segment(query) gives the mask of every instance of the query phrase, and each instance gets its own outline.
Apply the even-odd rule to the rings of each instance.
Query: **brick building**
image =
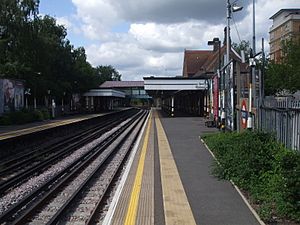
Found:
[[[295,40],[300,38],[300,8],[296,9],[282,9],[280,10],[272,16],[269,18],[273,20],[273,23],[271,27],[269,32],[270,36],[270,59],[275,61],[274,62],[279,64],[283,56],[282,49],[282,42],[285,40]]]

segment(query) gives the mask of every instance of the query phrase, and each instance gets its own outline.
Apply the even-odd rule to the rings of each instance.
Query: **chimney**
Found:
[[[218,51],[219,47],[220,49],[220,43],[221,45],[219,38],[214,38],[213,41],[214,45],[213,43],[213,51]]]

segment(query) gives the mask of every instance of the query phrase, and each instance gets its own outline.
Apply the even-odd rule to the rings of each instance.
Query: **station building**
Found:
[[[87,92],[83,95],[85,99],[85,110],[91,112],[97,112],[111,110],[116,107],[124,107],[131,106],[148,107],[152,102],[152,97],[149,96],[144,89],[144,81],[106,81],[97,88],[96,89],[92,89]]]
[[[238,117],[237,114],[240,107],[240,98],[247,98],[248,93],[249,73],[250,69],[246,63],[242,63],[242,58],[232,47],[230,51],[230,74],[226,74],[225,66],[226,52],[226,43],[222,47],[218,37],[208,43],[213,46],[213,50],[185,50],[184,55],[182,75],[174,77],[144,77],[145,85],[145,90],[152,96],[157,106],[161,106],[170,116],[175,116],[183,112],[199,116],[204,116],[217,123],[220,121],[222,107],[226,109],[227,119],[226,123],[228,127],[232,128],[236,127]]]

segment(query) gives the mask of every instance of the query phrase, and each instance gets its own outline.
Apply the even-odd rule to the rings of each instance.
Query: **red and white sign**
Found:
[[[246,129],[247,127],[248,112],[247,109],[247,101],[248,103],[247,99],[241,99],[241,124],[242,128]]]

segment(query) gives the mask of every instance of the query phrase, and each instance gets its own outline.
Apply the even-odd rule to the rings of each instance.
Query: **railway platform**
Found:
[[[120,108],[113,111],[101,113],[89,114],[81,114],[64,117],[42,121],[25,124],[20,125],[16,125],[0,126],[0,141],[3,140],[13,137],[16,137],[40,131],[46,130],[52,128],[70,124],[102,116],[110,113],[117,112],[122,110],[126,110],[127,108]]]
[[[204,119],[199,117],[164,117],[160,110],[152,109],[148,122],[145,127],[140,143],[131,154],[129,161],[112,202],[102,224],[110,224],[117,225],[121,224],[154,225],[190,225],[194,224],[203,225],[253,225],[264,224],[243,197],[229,181],[220,181],[211,174],[211,168],[213,157],[201,141],[201,135],[205,132],[217,132],[215,128],[206,128]]]

